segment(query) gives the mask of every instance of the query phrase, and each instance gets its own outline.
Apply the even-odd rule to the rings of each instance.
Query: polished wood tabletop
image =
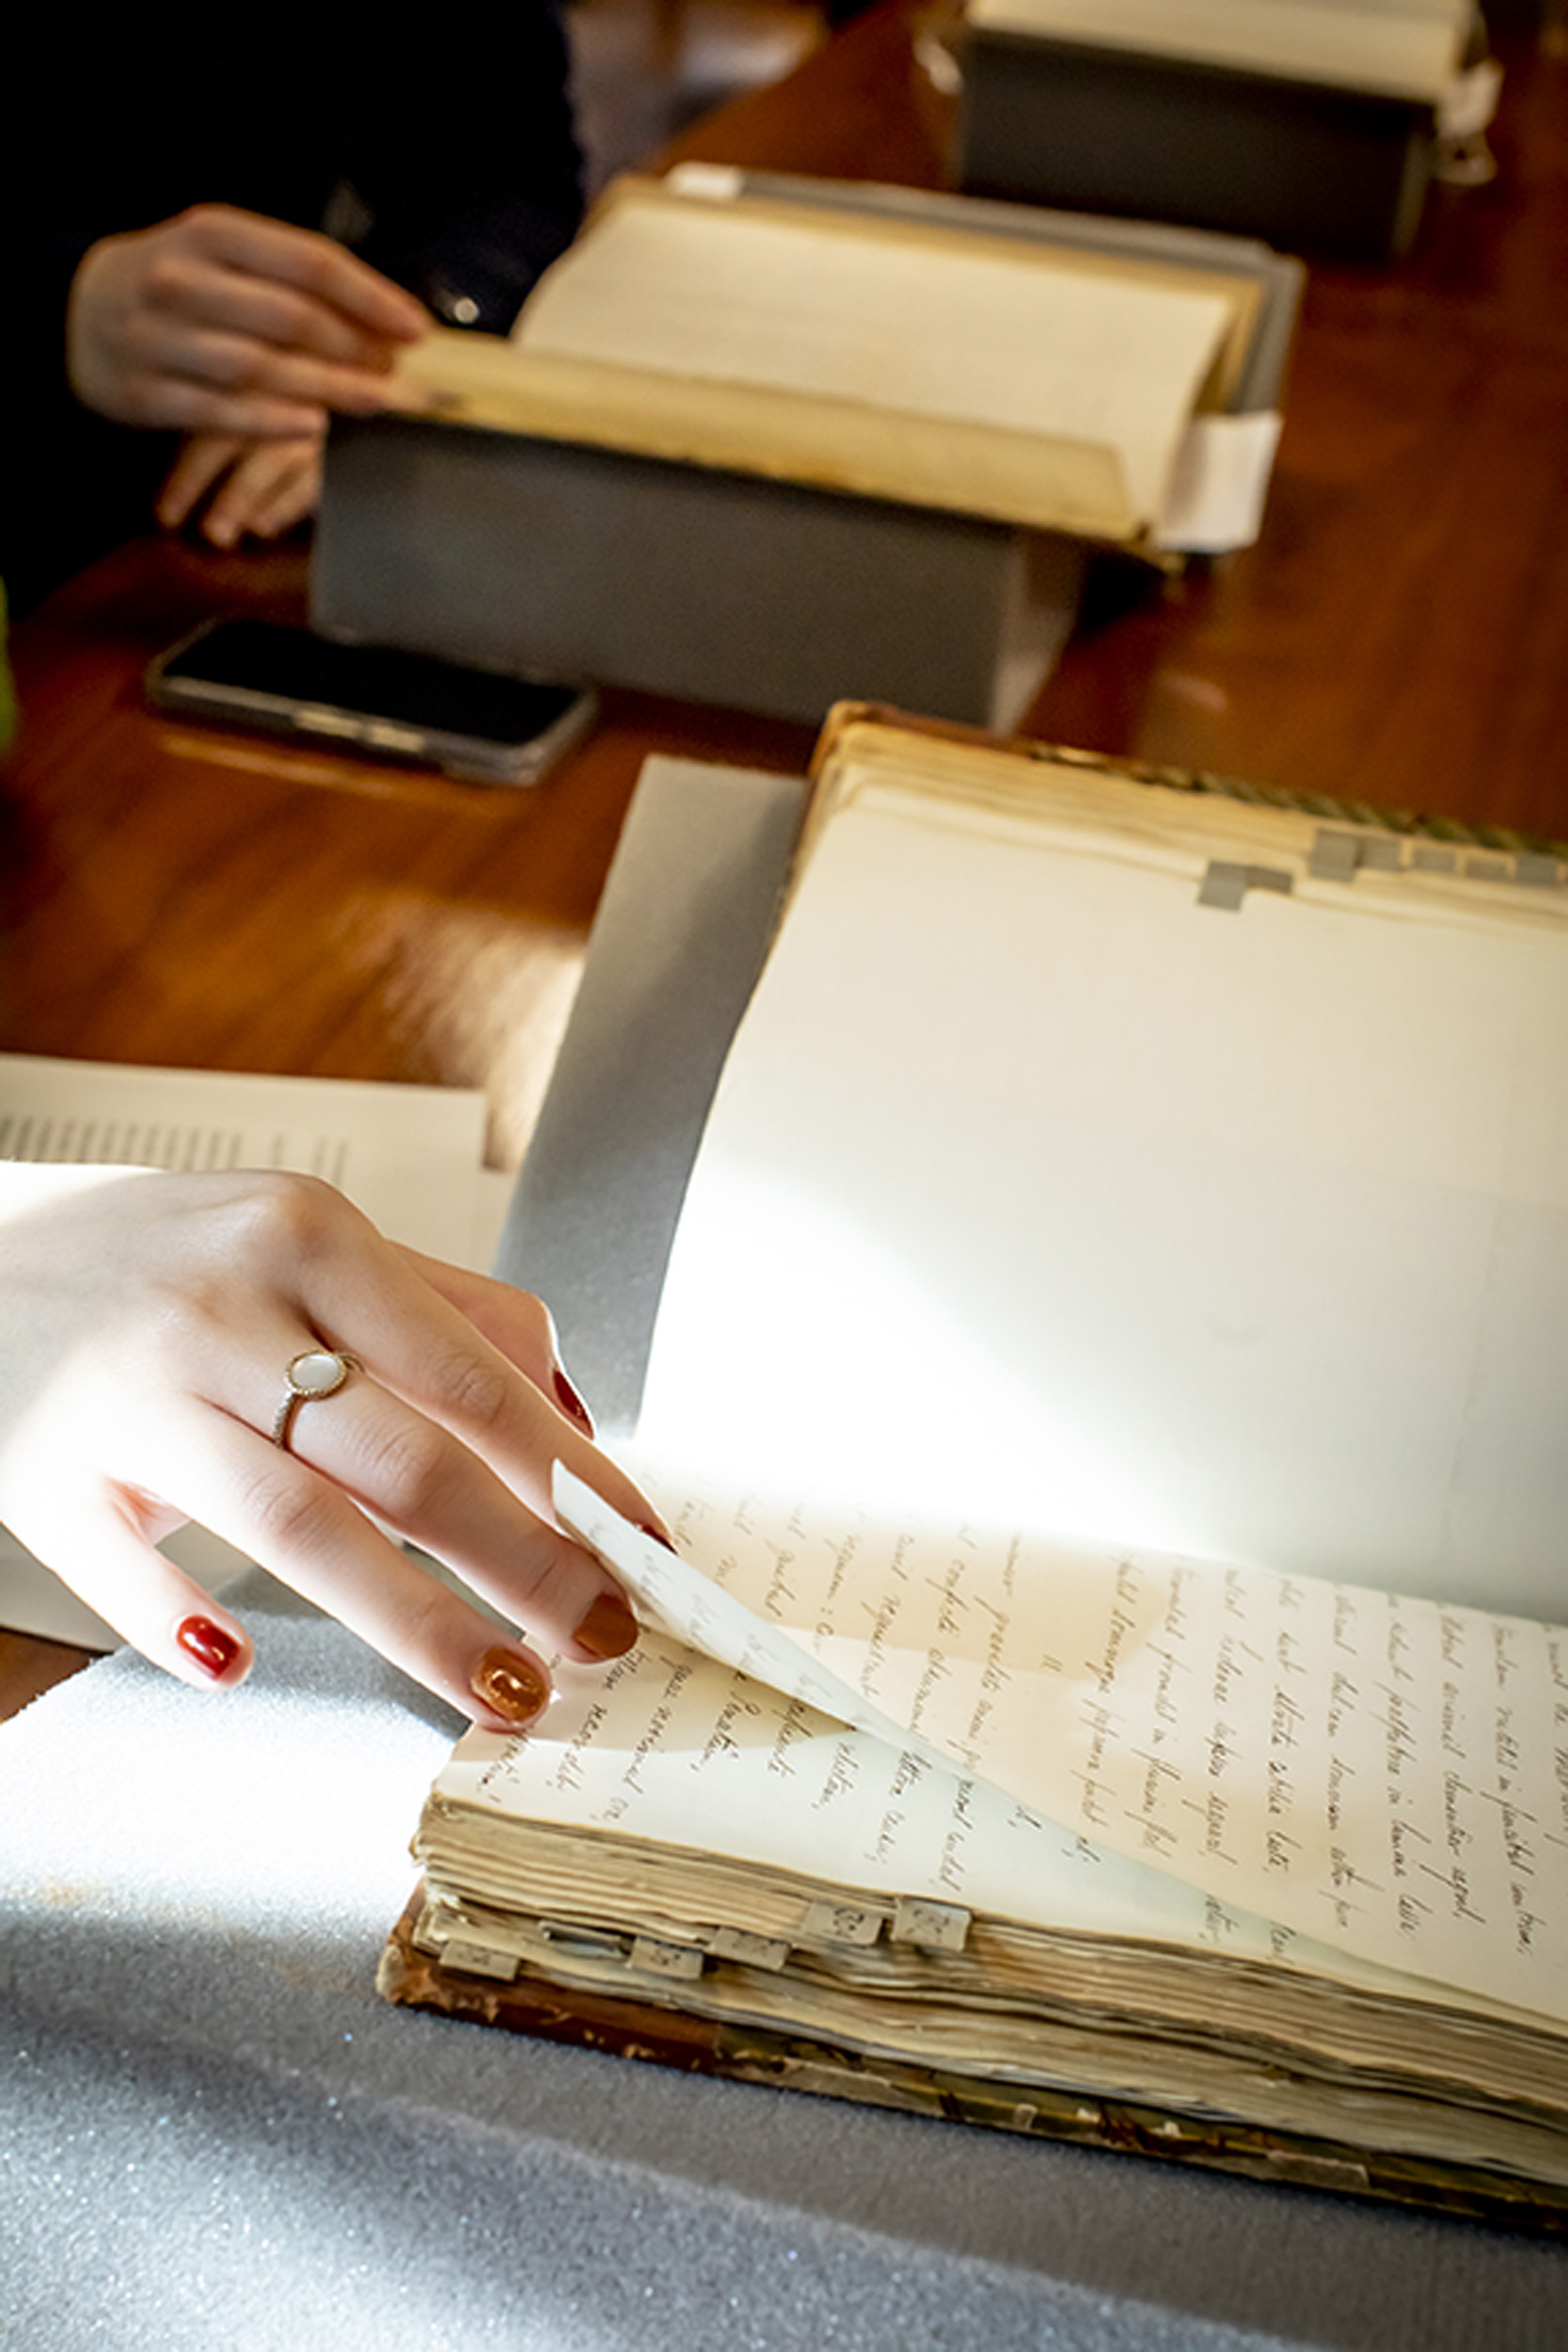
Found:
[[[296,548],[227,556],[152,538],[117,552],[26,619],[13,644],[24,723],[0,796],[5,946],[0,974],[0,1047],[93,1058],[481,1086],[489,1096],[493,1162],[515,1167],[531,1132],[578,977],[588,928],[642,757],[656,750],[799,771],[810,753],[809,730],[728,712],[610,693],[594,735],[534,789],[494,789],[170,721],[145,707],[145,664],[200,618],[228,612],[302,614],[306,557]],[[1288,385],[1285,427],[1263,535],[1257,548],[1169,581],[1111,566],[1028,727],[1046,739],[1553,838],[1568,837],[1568,64],[1529,38],[1509,49],[1491,184],[1433,191],[1413,255],[1385,272],[1313,268]],[[676,156],[932,186],[943,179],[953,108],[922,65],[917,7],[885,0],[779,84],[716,115],[675,144]],[[17,1669],[37,1688],[48,1661]]]
[[[17,630],[14,663],[24,720],[5,798],[8,938],[0,1046],[92,1058],[481,1087],[490,1095],[492,1164],[515,1167],[530,1131],[575,992],[589,925],[642,758],[657,750],[800,771],[814,739],[808,728],[628,695],[607,695],[593,737],[536,787],[492,787],[170,719],[145,706],[146,664],[205,614],[232,611],[303,617],[304,557],[292,551],[228,558],[154,540],[123,548],[59,593]]]

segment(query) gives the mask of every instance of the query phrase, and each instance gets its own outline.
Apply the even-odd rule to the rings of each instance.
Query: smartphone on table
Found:
[[[503,675],[392,648],[325,639],[307,629],[240,618],[205,624],[151,664],[145,684],[153,707],[189,718],[212,720],[389,760],[434,766],[457,778],[489,784],[525,785],[536,782],[591,727],[597,707],[593,690],[579,685]]]

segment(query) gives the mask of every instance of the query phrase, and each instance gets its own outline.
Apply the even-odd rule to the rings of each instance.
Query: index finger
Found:
[[[240,271],[272,279],[309,294],[370,332],[398,342],[417,341],[432,324],[420,301],[325,235],[227,206],[202,206],[186,217],[193,245],[209,258]]]

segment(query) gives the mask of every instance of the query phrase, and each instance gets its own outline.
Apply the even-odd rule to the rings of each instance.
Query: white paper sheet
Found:
[[[1302,818],[1290,894],[1253,888],[1234,913],[1201,904],[1205,851],[1160,835],[1151,794],[1105,785],[1101,797],[1127,834],[910,807],[879,785],[836,817],[816,852],[728,1062],[689,1189],[664,1290],[638,1438],[648,1457],[816,1484],[867,1507],[967,1515],[1556,1616],[1568,1613],[1568,1094],[1559,1076],[1568,1021],[1568,927],[1561,894],[1506,889],[1513,921],[1497,919],[1480,892],[1369,873],[1335,888],[1306,872],[1316,826]]]
[[[1178,453],[1156,540],[1162,548],[1194,553],[1221,553],[1254,545],[1259,532],[1283,419],[1275,411],[1259,411],[1235,415],[1206,415],[1195,418],[1188,426]]]

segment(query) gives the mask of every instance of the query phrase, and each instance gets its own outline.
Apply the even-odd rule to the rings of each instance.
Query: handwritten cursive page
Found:
[[[438,1778],[434,1800],[576,1834],[596,1834],[744,1865],[743,1894],[732,1886],[729,1900],[757,1932],[787,1938],[800,1930],[817,1891],[832,1888],[833,1940],[867,1940],[900,1899],[942,1905],[1058,1933],[1117,1937],[1307,1969],[1372,1992],[1408,1990],[1408,1979],[1318,1946],[1136,1862],[1121,1859],[927,1754],[919,1740],[888,1743],[652,1629],[634,1651],[604,1672],[556,1661],[556,1702],[527,1736],[467,1732]],[[639,1883],[636,1868],[607,1854],[600,1867],[635,1911]],[[684,1578],[657,1580],[667,1600]]]
[[[1456,1607],[1254,1570],[1060,1546],[1036,1536],[893,1525],[689,1492],[673,1514],[683,1562],[559,1472],[557,1507],[684,1640],[718,1639],[727,1662],[800,1695],[814,1660],[850,1690],[839,1719],[857,1721],[857,1699],[909,1730],[917,1762],[937,1754],[1077,1840],[1169,1874],[1222,1911],[1251,1915],[1359,1960],[1568,2020],[1568,1631]]]

